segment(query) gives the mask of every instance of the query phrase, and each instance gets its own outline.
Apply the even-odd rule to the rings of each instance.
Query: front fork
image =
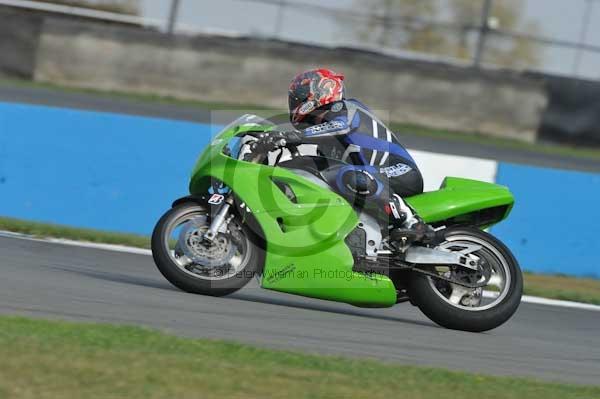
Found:
[[[223,202],[221,206],[218,210],[216,214],[212,219],[211,224],[209,228],[204,235],[205,239],[212,242],[221,228],[223,224],[226,220],[231,207],[233,204],[233,195],[228,195]]]

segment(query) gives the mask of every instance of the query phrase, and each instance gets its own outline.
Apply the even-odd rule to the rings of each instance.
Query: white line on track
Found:
[[[71,246],[94,249],[106,250],[114,252],[126,253],[151,256],[152,254],[151,250],[147,249],[126,246],[122,245],[106,244],[97,243],[54,238],[39,238],[24,234],[4,231],[0,231],[0,237],[16,238],[25,240],[57,244]]]
[[[522,297],[522,302],[534,304],[546,305],[550,306],[572,308],[588,310],[593,311],[600,311],[600,306],[591,304],[588,304],[570,301],[550,299],[546,298],[524,295]],[[487,291],[483,291],[483,296],[487,298],[493,298],[497,296],[497,293]]]
[[[151,256],[152,252],[148,249],[139,248],[120,245],[104,244],[53,238],[38,238],[23,234],[4,231],[0,231],[0,237],[14,238],[32,241],[86,248],[104,250],[123,253]],[[600,311],[600,306],[576,302],[543,298],[539,297],[524,295],[522,298],[522,302],[534,304],[594,311]],[[494,297],[494,292],[484,292],[484,297]]]

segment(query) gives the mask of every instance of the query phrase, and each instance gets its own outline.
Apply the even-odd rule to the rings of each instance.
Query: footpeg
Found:
[[[432,227],[425,224],[425,223],[420,222],[409,228],[405,229],[399,228],[392,231],[390,236],[393,241],[398,242],[403,246],[418,242],[425,244],[437,246],[446,240],[445,239],[443,232],[435,231]]]
[[[423,236],[423,234],[411,229],[397,229],[392,232],[391,237],[393,241],[401,242],[403,244],[412,244],[412,243],[420,240]]]

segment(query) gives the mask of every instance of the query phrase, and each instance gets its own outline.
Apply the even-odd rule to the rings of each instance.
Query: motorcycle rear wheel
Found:
[[[445,328],[473,332],[481,332],[493,329],[505,323],[516,311],[520,303],[523,289],[523,277],[517,261],[508,248],[494,236],[475,228],[461,227],[446,229],[445,234],[446,241],[440,246],[447,249],[459,251],[466,246],[475,245],[482,248],[471,254],[481,260],[483,266],[490,274],[488,278],[489,290],[480,289],[469,289],[417,272],[410,272],[408,292],[411,299],[428,318]],[[446,271],[446,277],[456,277],[455,273],[460,273],[468,278],[468,273]],[[432,268],[429,272],[444,273],[437,268]]]

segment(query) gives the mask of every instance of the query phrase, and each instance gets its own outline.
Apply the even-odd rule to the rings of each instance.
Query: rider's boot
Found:
[[[414,213],[412,209],[405,203],[399,195],[393,194],[392,199],[389,204],[392,229],[390,233],[390,237],[392,241],[402,243],[403,246],[418,242],[427,244],[434,243],[439,240],[435,230]]]

